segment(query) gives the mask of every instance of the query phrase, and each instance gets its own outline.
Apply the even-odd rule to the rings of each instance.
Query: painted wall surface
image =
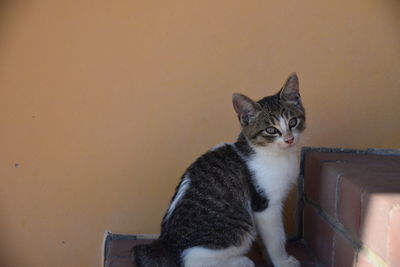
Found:
[[[289,72],[296,71],[300,78],[302,98],[307,110],[308,124],[304,145],[355,148],[399,148],[400,122],[400,2],[394,0],[316,1],[125,1],[73,1],[0,1],[0,234],[0,266],[101,266],[103,232],[108,230],[118,233],[158,233],[160,221],[181,174],[196,157],[221,141],[234,141],[239,131],[239,126],[231,104],[231,93],[242,92],[255,99],[277,92]]]

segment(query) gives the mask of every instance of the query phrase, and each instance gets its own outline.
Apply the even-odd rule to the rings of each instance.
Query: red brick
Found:
[[[319,154],[315,152],[310,152],[305,155],[304,176],[304,191],[308,198],[309,198],[315,201],[318,201],[319,190],[320,186],[320,172],[321,164],[319,158]]]
[[[346,166],[338,167],[337,171],[343,173],[339,181],[337,207],[338,219],[354,236],[358,236],[360,232],[361,210],[362,210],[361,203],[361,196],[367,187],[374,188],[382,187],[382,185],[386,183],[384,179],[391,179],[385,177],[393,177],[392,173],[387,174],[387,168],[371,163],[367,166],[361,165],[358,163],[351,163]]]
[[[109,248],[108,252],[108,256],[105,261],[105,267],[133,267],[135,266],[130,255],[130,251],[132,246],[140,244],[146,244],[154,240],[149,239],[127,240],[121,240],[111,240],[108,244]],[[296,257],[301,263],[302,267],[317,267],[315,260],[304,245],[304,244],[296,242],[288,242],[287,247],[288,252],[292,255]],[[256,267],[272,267],[272,265],[267,263],[266,262],[263,256],[263,248],[259,244],[255,243],[251,250],[247,255],[254,263]]]
[[[151,242],[155,240],[150,239],[146,240],[147,239],[142,239],[140,240],[111,240],[108,247],[108,253],[107,257],[117,256],[120,257],[130,257],[131,255],[133,246],[137,245],[138,244],[146,244]]]
[[[393,179],[389,177],[395,177],[399,175],[400,171],[400,165],[395,167],[391,162],[386,159],[379,161],[374,161],[365,159],[363,162],[339,163],[329,165],[330,171],[326,172],[332,176],[325,179],[338,179],[337,200],[336,199],[337,211],[337,218],[355,237],[360,233],[361,217],[361,197],[366,188],[380,188],[389,185]],[[389,179],[389,184],[385,181]]]
[[[389,266],[400,266],[400,206],[398,206],[393,208],[390,212],[389,217],[390,217],[389,221],[388,252],[388,258]]]
[[[350,241],[343,237],[340,233],[336,232],[334,236],[334,262],[333,266],[337,267],[350,266],[354,266],[358,251],[358,249],[354,248],[350,242]]]
[[[361,211],[361,201],[362,187],[355,185],[350,179],[346,179],[342,178],[339,185],[338,210],[338,219],[353,235],[358,237],[359,229],[360,225]]]
[[[308,197],[314,201],[319,202],[320,188],[321,183],[320,179],[321,173],[321,169],[322,165],[326,162],[334,162],[344,160],[347,158],[346,154],[340,153],[315,152],[309,152],[305,154],[304,185],[304,190]]]
[[[366,174],[377,168],[383,169],[382,168],[399,171],[400,164],[398,164],[399,157],[389,156],[367,155],[340,153],[314,152],[310,152],[306,154],[305,161],[304,186],[304,190],[307,197],[315,202],[319,205],[329,214],[333,217],[337,216],[336,209],[336,188],[337,180],[341,178],[342,175],[348,172],[360,172]],[[369,166],[368,170],[364,169]]]
[[[392,218],[388,214],[396,205],[400,205],[400,178],[400,157],[388,156],[366,155],[314,152],[307,155],[305,164],[305,191],[307,198],[312,200],[331,216],[337,219],[355,238],[359,238],[370,250],[385,261],[389,258],[393,266],[400,265],[400,244],[399,229],[400,219],[391,213]],[[329,263],[329,253],[326,248],[330,243],[332,230],[326,222],[318,216],[314,208],[305,206],[304,230],[305,238],[322,262]],[[346,265],[354,255],[354,251],[350,253],[348,248],[343,249],[347,246],[341,245],[335,255],[336,266]],[[368,260],[361,254],[357,266],[369,266]],[[340,242],[339,236],[335,236],[335,242]],[[318,240],[318,233],[323,237]]]
[[[322,164],[321,169],[320,179],[321,181],[318,198],[320,207],[332,217],[336,217],[336,193],[337,181],[340,177],[341,174],[336,171],[337,167],[344,163],[326,162]]]
[[[110,258],[105,261],[105,267],[133,267],[135,266],[131,258],[124,257],[122,258]]]
[[[316,255],[319,261],[323,264],[330,265],[332,261],[333,241],[333,230],[327,222],[323,218],[319,216],[315,208],[306,204],[304,212],[304,238],[306,243]]]
[[[399,177],[391,176],[386,176],[385,179],[380,179],[379,186],[373,183],[369,185],[365,186],[365,190],[362,196],[362,205],[360,233],[360,238],[363,243],[383,259],[387,261],[388,255],[388,248],[387,250],[388,243],[390,211],[396,206],[400,205],[400,181]]]
[[[376,265],[371,262],[363,252],[360,252],[358,255],[356,265],[354,266],[359,267],[376,267]]]
[[[335,162],[326,162],[322,163],[321,167],[320,178],[320,186],[318,195],[319,204],[324,211],[328,213],[331,217],[338,218],[336,209],[338,204],[337,200],[338,194],[338,187],[344,175],[352,174],[356,173],[357,174],[364,175],[369,173],[369,170],[366,170],[363,165],[357,162],[339,161]]]

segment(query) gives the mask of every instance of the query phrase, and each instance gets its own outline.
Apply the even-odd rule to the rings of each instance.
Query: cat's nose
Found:
[[[292,144],[294,142],[294,138],[295,137],[291,136],[284,139],[284,141],[288,144]]]

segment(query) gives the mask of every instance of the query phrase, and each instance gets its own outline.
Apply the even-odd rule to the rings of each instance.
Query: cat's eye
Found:
[[[264,130],[267,134],[272,135],[274,135],[280,132],[274,127],[269,127]]]
[[[292,118],[289,122],[289,126],[290,128],[294,128],[297,124],[298,122],[297,118]]]

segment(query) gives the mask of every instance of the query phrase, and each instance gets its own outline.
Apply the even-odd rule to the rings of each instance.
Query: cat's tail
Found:
[[[133,247],[133,253],[134,261],[137,267],[161,267],[168,266],[174,267],[178,265],[174,260],[168,253],[165,246],[158,240],[157,240],[150,244],[141,245],[137,245]]]

